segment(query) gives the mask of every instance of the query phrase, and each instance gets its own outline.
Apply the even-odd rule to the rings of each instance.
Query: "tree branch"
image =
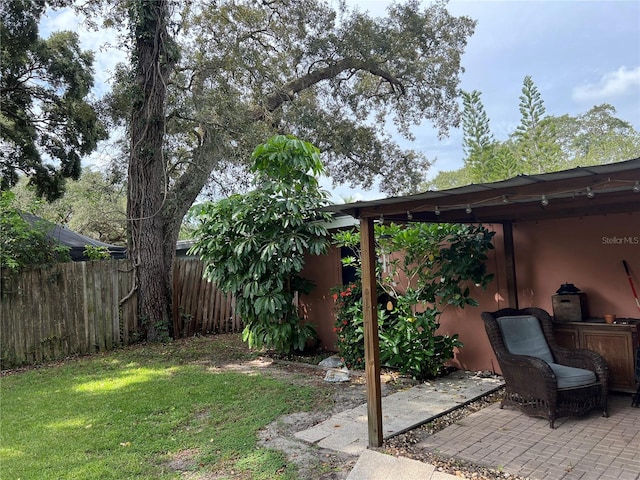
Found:
[[[286,83],[279,89],[275,92],[267,96],[264,106],[264,110],[257,110],[254,115],[255,120],[264,120],[267,113],[273,112],[279,108],[286,102],[292,101],[298,93],[324,80],[328,80],[336,77],[341,73],[350,70],[361,70],[366,71],[387,81],[391,86],[393,92],[399,90],[400,94],[405,95],[405,89],[401,81],[395,77],[389,72],[382,69],[378,66],[353,58],[345,58],[329,66],[312,71],[301,77]]]

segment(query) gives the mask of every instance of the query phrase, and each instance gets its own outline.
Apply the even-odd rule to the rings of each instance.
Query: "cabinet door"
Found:
[[[587,349],[595,351],[601,354],[607,363],[610,373],[610,387],[617,390],[621,390],[634,391],[635,379],[634,380],[633,360],[634,356],[631,332],[627,331],[617,331],[602,329],[595,329],[583,328],[580,333],[580,339],[581,347]]]
[[[565,327],[554,327],[554,336],[556,341],[559,346],[567,348],[577,348],[579,347],[577,331],[575,328]]]

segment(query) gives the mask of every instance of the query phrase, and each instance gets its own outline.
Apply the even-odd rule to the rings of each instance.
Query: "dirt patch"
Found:
[[[220,336],[214,340],[210,340],[211,352],[208,358],[196,360],[214,371],[231,371],[252,375],[268,375],[285,381],[291,384],[315,388],[318,393],[316,403],[308,412],[299,412],[280,417],[259,433],[259,446],[282,451],[288,460],[298,468],[299,480],[335,480],[346,479],[355,464],[357,457],[311,445],[295,437],[295,433],[309,428],[325,420],[336,413],[353,408],[366,403],[366,385],[364,372],[358,371],[350,372],[350,381],[342,383],[329,383],[324,380],[326,369],[317,365],[320,359],[330,356],[332,352],[313,352],[307,356],[300,356],[290,359],[270,355],[265,352],[249,354],[245,344],[240,341],[238,336]],[[402,376],[392,371],[384,371],[381,377],[382,396],[416,385],[416,381]],[[205,472],[198,473],[183,471],[182,475],[185,480],[209,480],[219,478],[214,474],[206,472],[207,477],[199,476]],[[239,478],[231,472],[226,471],[227,478]]]
[[[176,471],[188,471],[192,470],[195,462],[199,454],[199,449],[188,449],[186,450],[179,451],[171,455],[171,457],[167,463],[168,467]]]
[[[281,377],[286,376],[289,381],[303,385],[320,387],[325,393],[324,400],[309,412],[295,413],[281,417],[266,427],[260,434],[259,442],[261,446],[279,450],[284,452],[289,461],[297,466],[300,480],[335,480],[346,479],[359,457],[311,445],[295,437],[295,433],[312,427],[324,421],[331,416],[342,411],[354,408],[367,402],[366,385],[363,372],[351,372],[349,382],[339,383],[327,383],[324,379],[326,369],[321,367],[274,359],[267,373]],[[381,375],[381,388],[383,396],[417,384],[414,380],[399,375],[395,372],[389,371]]]
[[[260,445],[265,447],[282,451],[290,462],[297,466],[300,479],[318,480],[345,479],[355,464],[357,457],[333,451],[320,448],[302,441],[294,437],[295,433],[310,427],[326,419],[327,415],[320,415],[312,413],[296,413],[279,418],[260,433]]]

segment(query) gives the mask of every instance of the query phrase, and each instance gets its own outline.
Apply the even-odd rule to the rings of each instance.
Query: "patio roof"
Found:
[[[327,210],[363,219],[383,217],[385,221],[404,222],[410,221],[448,223],[499,223],[545,219],[576,217],[636,211],[640,210],[640,158],[621,162],[534,175],[522,175],[503,181],[470,185],[452,189],[383,199],[330,206]]]

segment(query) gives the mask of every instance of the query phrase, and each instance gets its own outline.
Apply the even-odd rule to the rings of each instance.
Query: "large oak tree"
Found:
[[[188,2],[181,11],[179,2],[132,0],[128,3],[131,22],[132,62],[117,73],[120,80],[111,98],[114,114],[126,119],[130,134],[129,157],[129,214],[131,256],[135,264],[141,317],[147,321],[149,338],[156,338],[170,325],[171,271],[175,243],[183,217],[206,185],[218,185],[218,192],[230,192],[248,184],[248,163],[252,149],[275,133],[290,133],[316,144],[323,152],[325,165],[333,179],[367,187],[378,181],[381,189],[391,194],[415,190],[430,163],[423,155],[401,148],[387,132],[386,125],[390,121],[403,136],[411,138],[411,127],[427,119],[435,124],[443,136],[459,119],[457,104],[461,56],[475,25],[469,18],[451,16],[441,1],[422,9],[417,0],[391,6],[386,16],[377,18],[320,0],[265,1],[243,0]]]

